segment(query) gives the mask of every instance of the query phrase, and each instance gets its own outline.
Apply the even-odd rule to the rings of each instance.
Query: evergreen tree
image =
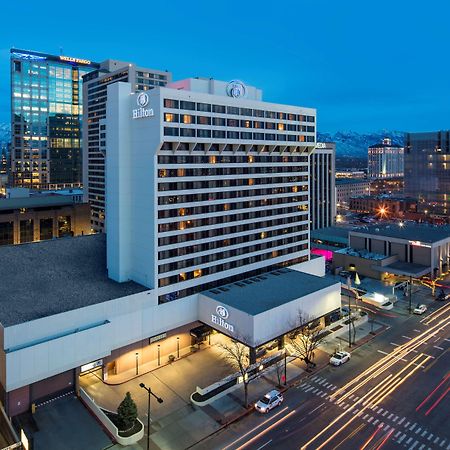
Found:
[[[137,416],[137,408],[136,404],[132,398],[130,392],[127,392],[125,397],[119,406],[117,410],[119,424],[119,428],[123,431],[123,430],[127,430],[133,427],[135,423]]]

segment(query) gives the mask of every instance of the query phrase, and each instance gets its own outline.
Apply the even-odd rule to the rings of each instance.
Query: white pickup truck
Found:
[[[393,304],[389,299],[389,298],[381,294],[377,293],[366,293],[361,296],[361,301],[368,304],[375,306],[381,309],[389,310],[393,308]]]

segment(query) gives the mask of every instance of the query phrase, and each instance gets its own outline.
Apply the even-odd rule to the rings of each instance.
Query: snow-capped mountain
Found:
[[[335,133],[318,132],[317,141],[320,142],[336,142],[336,153],[340,156],[367,157],[368,147],[381,142],[383,138],[391,138],[393,143],[403,146],[404,136],[405,133],[400,131],[394,131],[382,130],[377,132],[365,133],[359,133],[351,131],[339,131]]]

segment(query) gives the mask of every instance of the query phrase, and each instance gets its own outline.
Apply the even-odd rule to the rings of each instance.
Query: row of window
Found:
[[[304,202],[308,200],[308,196],[293,196],[291,197],[267,198],[242,202],[215,204],[210,204],[206,206],[202,206],[162,210],[158,210],[158,219],[190,216],[204,214],[220,213],[225,211],[246,209],[250,208],[267,207],[284,204]],[[302,205],[303,210],[307,211],[307,205]]]
[[[276,219],[267,220],[256,222],[232,226],[229,226],[218,229],[200,231],[159,238],[158,241],[159,248],[168,245],[175,245],[205,239],[212,238],[255,230],[263,228],[268,228],[280,225],[286,225],[291,223],[295,223],[308,220],[308,215],[298,214],[298,215]],[[227,246],[231,245],[228,238],[221,241],[221,246]]]
[[[263,189],[253,189],[238,191],[229,191],[215,192],[180,195],[158,196],[158,205],[174,205],[178,204],[199,202],[232,199],[250,197],[283,194],[292,192],[292,186],[285,186],[283,187],[275,187]],[[308,196],[304,196],[304,200],[308,200]]]
[[[250,271],[245,271],[245,267],[242,267],[242,271],[235,275],[215,280],[188,288],[175,291],[161,295],[158,298],[159,304],[164,303],[195,294],[199,292],[206,291],[231,283],[239,281],[248,278],[257,276],[274,270],[283,267],[301,263],[308,260],[308,255],[295,258],[273,265],[269,265]]]
[[[284,237],[275,240],[263,242],[244,247],[244,246],[234,249],[193,258],[181,260],[181,261],[164,264],[159,265],[158,270],[159,274],[201,265],[250,253],[273,248],[307,240],[307,235]]]
[[[268,133],[254,132],[256,133],[247,132],[202,129],[186,128],[164,127],[164,136],[173,136],[206,138],[227,139],[259,140],[274,141],[307,142],[315,142],[315,137],[313,136],[296,135],[292,134]]]
[[[292,155],[286,155],[282,156],[278,155],[264,155],[260,154],[254,155],[238,155],[234,154],[233,150],[231,145],[227,144],[223,152],[233,152],[232,154],[208,155],[158,155],[158,164],[181,164],[185,165],[194,164],[227,164],[270,163],[308,163],[308,156]],[[187,144],[181,143],[177,150],[185,150],[189,151],[189,145]],[[162,149],[163,150],[172,150],[171,143],[164,143]],[[214,143],[211,147],[210,151],[214,151]]]
[[[192,124],[234,127],[277,130],[282,131],[286,131],[315,132],[315,125],[307,125],[287,124],[280,122],[279,123],[247,120],[227,119],[221,117],[199,116],[184,114],[164,113],[164,122],[175,123]]]
[[[197,269],[187,272],[183,272],[179,274],[164,278],[158,279],[158,286],[162,287],[174,284],[217,273],[221,273],[224,271],[247,265],[256,263],[285,255],[299,252],[307,249],[309,244],[301,244],[290,247],[286,247],[282,249],[248,257],[241,260],[232,261],[201,269]]]
[[[164,108],[187,110],[196,111],[210,112],[222,114],[228,114],[266,118],[285,120],[304,122],[315,122],[315,116],[303,115],[291,113],[270,111],[250,108],[241,108],[233,106],[218,105],[214,104],[196,102],[171,99],[164,99]]]
[[[261,218],[294,213],[298,211],[307,211],[307,205],[297,205],[293,206],[274,209],[266,209],[264,210],[247,212],[238,214],[204,218],[200,219],[193,219],[177,222],[159,224],[159,232],[169,232],[174,231],[221,224],[237,222],[240,222],[244,220],[256,219]]]
[[[175,169],[158,169],[158,178],[195,177],[237,175],[269,174],[307,172],[307,166],[246,166],[224,167],[219,167],[210,166],[206,167],[187,169],[183,168]]]

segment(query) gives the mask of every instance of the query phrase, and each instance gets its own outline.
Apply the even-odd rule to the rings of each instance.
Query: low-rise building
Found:
[[[404,177],[394,177],[390,178],[378,179],[370,180],[370,193],[374,195],[399,195],[403,194],[404,190]]]
[[[90,208],[89,204],[74,203],[72,197],[56,196],[47,196],[8,198],[0,200],[0,245],[19,244],[69,236],[77,236],[91,233],[90,219]]]
[[[365,179],[355,178],[343,178],[336,180],[336,196],[337,208],[344,208],[348,206],[351,197],[358,196],[366,195],[370,193],[370,184],[369,180]]]
[[[417,212],[417,200],[410,198],[367,195],[365,196],[359,196],[350,198],[349,209],[354,212],[371,214],[379,216],[381,218],[404,218],[406,213],[413,213]]]
[[[415,278],[427,275],[434,277],[448,270],[450,262],[450,226],[438,226],[411,224],[402,224],[404,225],[371,226],[349,232],[349,248],[338,251],[334,254],[333,265],[335,269],[342,268],[355,270],[362,275],[381,279],[387,274],[410,276]]]

